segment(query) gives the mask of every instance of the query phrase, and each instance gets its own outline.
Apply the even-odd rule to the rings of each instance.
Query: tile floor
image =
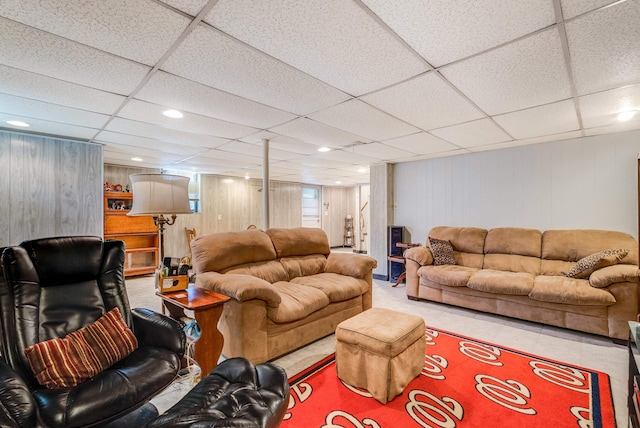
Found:
[[[427,325],[436,328],[446,330],[553,359],[605,372],[610,376],[618,428],[627,426],[626,389],[628,367],[626,346],[614,344],[607,338],[474,311],[430,302],[407,300],[404,283],[393,289],[387,281],[374,280],[373,289],[373,305],[410,313],[423,317]],[[335,337],[331,335],[273,361],[284,368],[290,377],[335,351]],[[161,309],[160,299],[154,295],[152,276],[127,279],[127,287],[132,307],[147,307],[157,311]],[[176,382],[153,400],[161,413],[179,399],[189,388],[189,379],[185,378]]]

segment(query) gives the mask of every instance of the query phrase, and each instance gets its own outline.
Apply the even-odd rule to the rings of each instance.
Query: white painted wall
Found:
[[[411,233],[412,241],[424,244],[428,231],[437,225],[472,226],[484,228],[503,227],[522,227],[542,230],[557,229],[601,229],[623,231],[638,237],[637,161],[640,150],[640,130],[611,134],[442,158],[395,164],[395,224],[406,226]]]

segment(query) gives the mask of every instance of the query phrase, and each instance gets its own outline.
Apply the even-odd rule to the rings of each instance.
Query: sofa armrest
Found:
[[[37,412],[37,406],[33,397],[28,387],[21,377],[8,365],[0,360],[0,426],[5,427],[32,427],[36,426]]]
[[[603,288],[615,283],[628,282],[639,283],[640,271],[637,266],[624,264],[618,264],[599,269],[595,271],[590,275],[589,280],[591,286],[597,288]]]
[[[250,275],[238,274],[223,274],[216,272],[204,272],[198,274],[196,278],[196,285],[200,287],[220,293],[230,297],[240,302],[256,299],[263,300],[270,307],[278,307],[281,301],[281,297],[273,285],[262,279]]]
[[[327,262],[324,269],[324,272],[329,273],[334,273],[342,275],[349,276],[356,278],[363,278],[377,266],[377,261],[370,257],[362,255],[346,253],[330,253],[327,258]]]
[[[420,266],[429,265],[433,264],[433,256],[430,248],[418,246],[409,248],[404,252],[403,256],[407,259],[417,262]]]
[[[133,318],[133,331],[140,345],[158,346],[172,351],[181,357],[183,356],[186,346],[186,337],[183,329],[184,325],[182,322],[148,309],[144,308],[135,308],[131,310]]]

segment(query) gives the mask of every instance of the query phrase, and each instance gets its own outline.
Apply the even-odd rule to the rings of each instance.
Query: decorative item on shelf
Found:
[[[116,191],[121,191],[119,192],[123,191],[123,186],[121,184],[117,184],[113,186],[113,190]]]
[[[125,187],[125,192],[129,193],[130,191],[130,185],[127,183]]]
[[[159,248],[160,260],[164,260],[164,233],[165,225],[173,225],[178,214],[191,214],[188,192],[189,177],[166,174],[134,174],[130,176],[133,188],[133,205],[127,216],[140,216],[149,215],[153,217],[154,223],[158,227]],[[164,216],[170,213],[170,218]]]

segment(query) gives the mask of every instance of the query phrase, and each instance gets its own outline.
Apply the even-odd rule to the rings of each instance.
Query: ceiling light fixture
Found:
[[[246,179],[244,180],[249,180],[250,178],[249,174],[247,174],[249,173],[245,174],[244,178]]]
[[[223,179],[223,183],[224,183],[228,184],[233,183],[233,179],[229,178],[225,178],[227,179]]]
[[[336,181],[335,184],[342,184],[342,182],[340,181]]]
[[[170,109],[163,112],[164,115],[171,118],[181,118],[183,117],[183,113],[180,112],[180,111],[172,109]]]
[[[28,123],[20,121],[14,120],[7,120],[6,123],[13,126],[24,127],[29,127],[30,125]]]
[[[632,119],[636,114],[638,110],[628,110],[620,112],[617,116],[618,121],[628,121]]]
[[[332,150],[328,147],[321,147],[317,149],[319,150],[317,151],[322,152],[327,152]]]
[[[360,173],[366,173],[367,171],[367,169],[363,167],[361,168],[359,168],[358,171]]]
[[[132,161],[141,162],[143,161],[143,159],[139,157],[132,157],[131,159]]]

